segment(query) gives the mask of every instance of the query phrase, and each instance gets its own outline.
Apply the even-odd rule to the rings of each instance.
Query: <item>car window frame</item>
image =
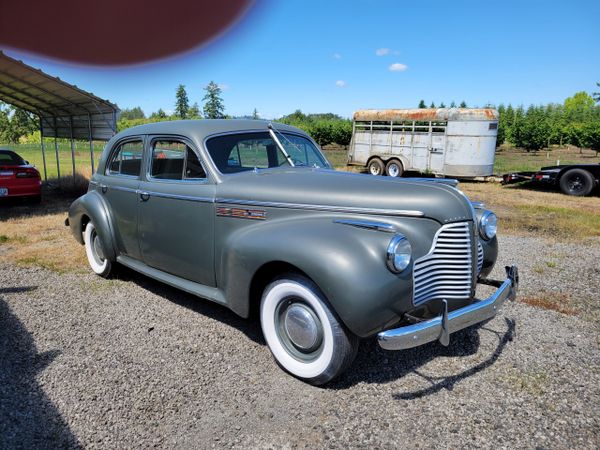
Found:
[[[190,139],[184,136],[174,135],[147,135],[147,140],[145,150],[146,155],[145,160],[146,169],[145,172],[145,181],[153,183],[180,184],[208,184],[212,183],[210,173],[207,169],[207,165],[203,159],[201,153],[196,147]],[[152,176],[152,164],[153,146],[155,142],[162,140],[171,140],[178,141],[186,145],[193,151],[197,158],[206,175],[204,179],[184,179],[178,180],[157,178]],[[184,157],[184,170],[186,160]]]
[[[146,149],[146,142],[145,135],[138,135],[134,136],[128,136],[116,142],[112,147],[107,158],[104,172],[104,176],[111,177],[115,177],[131,179],[136,179],[140,180],[143,173]],[[140,141],[142,145],[142,155],[140,159],[140,170],[137,176],[133,175],[123,174],[120,173],[116,174],[110,172],[110,165],[112,161],[115,154],[122,145],[136,141]]]

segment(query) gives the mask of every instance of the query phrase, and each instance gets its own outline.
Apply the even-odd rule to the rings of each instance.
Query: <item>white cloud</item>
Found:
[[[334,59],[338,60],[342,58],[342,55],[339,53],[334,53],[333,56]]]
[[[390,49],[388,48],[378,48],[380,49],[376,49],[375,54],[378,56],[384,56],[390,53]]]
[[[346,82],[343,80],[337,80],[335,83],[336,86],[342,88],[346,86]]]
[[[222,91],[226,91],[230,89],[230,86],[226,84],[218,84],[218,86]]]
[[[394,63],[389,66],[389,70],[391,71],[400,72],[407,70],[408,66],[404,64],[398,63]]]

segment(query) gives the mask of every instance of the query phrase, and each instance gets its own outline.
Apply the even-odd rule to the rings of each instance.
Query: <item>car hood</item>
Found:
[[[274,203],[278,206],[324,209],[338,209],[342,211],[351,211],[355,209],[368,214],[395,215],[411,215],[427,217],[442,223],[471,220],[473,216],[471,204],[464,194],[452,186],[430,180],[420,180],[384,177],[380,177],[321,169],[299,168],[283,168],[244,172],[224,177],[217,189],[217,203]]]

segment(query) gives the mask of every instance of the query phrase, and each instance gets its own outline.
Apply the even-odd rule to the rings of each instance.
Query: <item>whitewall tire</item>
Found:
[[[263,334],[268,346],[277,362],[282,368],[298,378],[315,385],[324,384],[341,374],[354,360],[358,346],[358,338],[345,328],[333,311],[316,285],[307,278],[294,274],[289,274],[274,281],[265,289],[261,302],[260,317]]]
[[[90,221],[86,225],[84,233],[84,241],[87,258],[91,268],[98,275],[104,277],[108,277],[112,268],[111,260],[110,262],[105,256],[102,243],[96,231],[94,224]]]

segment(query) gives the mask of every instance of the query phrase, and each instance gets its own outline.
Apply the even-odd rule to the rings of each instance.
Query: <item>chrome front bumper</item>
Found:
[[[486,299],[478,301],[449,313],[447,302],[443,299],[444,309],[442,315],[429,320],[398,328],[388,330],[378,333],[378,341],[380,346],[387,350],[401,350],[416,347],[437,340],[445,346],[449,345],[449,335],[455,332],[494,317],[507,299],[514,300],[517,292],[519,280],[518,270],[516,266],[506,266],[507,279],[502,282],[496,282],[489,280],[480,280],[484,284],[489,284],[499,287],[493,295]]]

